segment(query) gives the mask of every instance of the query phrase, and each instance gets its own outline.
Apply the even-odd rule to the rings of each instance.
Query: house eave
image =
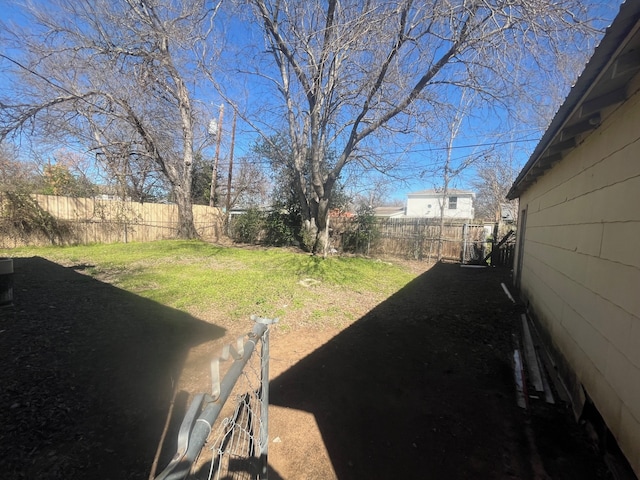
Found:
[[[640,69],[640,2],[636,0],[627,0],[620,8],[620,12],[606,32],[591,58],[530,157],[514,182],[506,197],[510,200],[517,198],[533,184],[542,175],[571,151],[603,122],[603,111],[625,101],[627,97],[627,85]]]
[[[433,190],[425,190],[423,191],[419,191],[408,193],[407,196],[409,198],[434,197],[442,197],[444,192],[440,191],[440,192]],[[463,190],[452,189],[448,191],[447,196],[470,197],[475,198],[475,192]]]

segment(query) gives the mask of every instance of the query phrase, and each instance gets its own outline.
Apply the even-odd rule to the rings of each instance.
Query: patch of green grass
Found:
[[[84,273],[165,305],[187,311],[200,311],[215,310],[230,319],[245,319],[252,314],[276,317],[295,316],[310,303],[319,304],[327,294],[347,295],[351,292],[389,296],[416,276],[399,267],[370,259],[337,257],[325,259],[278,249],[247,249],[220,247],[197,241],[158,241],[160,242],[59,247],[19,248],[0,251],[0,256],[24,257],[37,256],[68,266],[81,266]],[[312,320],[322,321],[340,314],[338,307],[312,312]],[[299,282],[312,278],[311,286],[304,286]]]

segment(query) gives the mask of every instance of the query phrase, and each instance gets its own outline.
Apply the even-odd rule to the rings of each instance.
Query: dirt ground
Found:
[[[271,377],[269,479],[319,479],[610,479],[604,463],[563,402],[552,406],[533,399],[529,411],[517,407],[511,360],[520,311],[505,295],[499,283],[509,283],[508,272],[497,269],[467,269],[454,264],[410,264],[421,275],[383,302],[351,291],[330,300],[334,306],[357,313],[355,322],[323,329],[301,323],[292,328],[275,327],[271,333]],[[159,470],[168,462],[175,448],[174,433],[193,393],[209,390],[208,361],[228,341],[252,328],[250,320],[245,331],[233,331],[209,311],[193,315],[162,306],[82,273],[88,265],[59,265],[38,257],[14,260],[15,305],[0,309],[0,478],[7,479],[148,479],[174,393],[172,424],[159,459]]]

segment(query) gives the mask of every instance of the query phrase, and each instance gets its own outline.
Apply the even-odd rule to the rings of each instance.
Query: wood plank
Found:
[[[640,69],[640,52],[636,49],[633,50],[621,55],[616,59],[613,67],[612,78],[613,79],[626,75],[632,75]]]
[[[551,145],[548,150],[550,156],[561,152],[565,150],[568,150],[576,147],[576,141],[575,137],[571,137],[567,139],[556,143]]]
[[[524,384],[523,371],[521,357],[519,349],[515,349],[513,354],[514,364],[514,376],[516,385],[517,403],[520,408],[526,409],[527,404],[525,395]]]
[[[619,88],[594,99],[584,102],[581,108],[580,115],[582,117],[598,112],[604,108],[613,105],[617,103],[621,103],[626,100],[626,92],[625,88]]]
[[[531,321],[530,330],[537,344],[540,345],[540,349],[542,364],[545,366],[550,378],[554,385],[556,393],[559,396],[560,400],[566,403],[571,403],[569,392],[567,387],[564,383],[558,371],[558,368],[549,351],[542,340],[535,323]]]
[[[551,404],[555,404],[555,400],[548,381],[544,368],[541,368],[541,372],[546,403]]]
[[[512,303],[515,303],[515,300],[508,289],[504,283],[501,283],[501,285],[505,293]]]
[[[596,114],[587,119],[572,125],[568,126],[563,129],[561,134],[563,140],[594,129],[601,123],[601,116],[598,112]]]
[[[532,384],[537,392],[544,392],[544,387],[536,353],[529,328],[527,318],[525,314],[521,314],[523,337],[523,349],[528,373]]]

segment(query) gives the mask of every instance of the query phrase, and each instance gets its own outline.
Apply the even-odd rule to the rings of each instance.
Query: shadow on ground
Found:
[[[185,313],[153,302],[81,274],[86,265],[66,268],[38,257],[14,259],[14,306],[0,309],[0,386],[0,470],[3,478],[73,479],[78,478],[105,479],[140,479],[148,477],[171,401],[174,384],[177,380],[189,349],[194,346],[223,336],[223,329],[199,320]],[[163,468],[171,457],[175,435],[171,434],[158,468]],[[181,419],[187,402],[178,395],[173,417]]]
[[[576,478],[602,478],[598,461],[585,444],[575,447],[575,439],[560,423],[557,429],[546,433],[558,447],[548,455],[555,461],[549,462],[538,454],[537,442],[545,442],[544,438],[532,439],[530,422],[537,422],[516,406],[511,359],[519,312],[502,291],[499,283],[508,281],[508,272],[495,269],[462,268],[458,265],[438,264],[271,382],[271,404],[313,413],[337,479],[491,479]],[[334,478],[329,472],[305,472],[300,478]],[[271,430],[270,435],[287,439],[287,433]],[[558,457],[567,461],[559,468]]]

